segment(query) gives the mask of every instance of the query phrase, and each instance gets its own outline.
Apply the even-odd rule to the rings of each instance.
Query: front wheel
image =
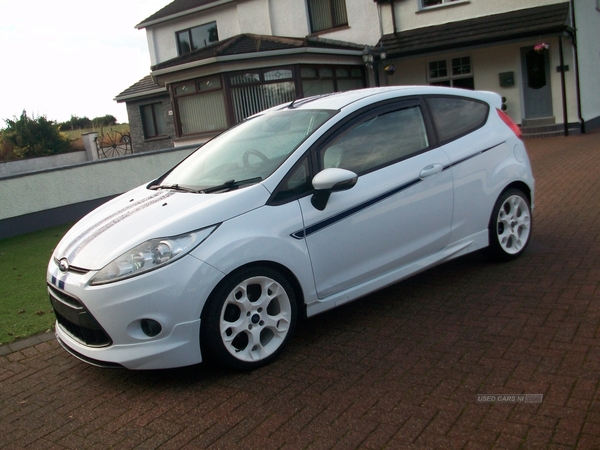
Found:
[[[489,253],[497,259],[505,261],[511,260],[520,256],[527,246],[530,239],[532,228],[532,216],[528,198],[519,189],[510,189],[502,194],[498,199],[494,207],[490,221],[489,230]]]
[[[250,267],[234,273],[222,282],[208,300],[201,322],[201,340],[203,348],[225,365],[236,369],[251,370],[271,362],[280,354],[293,331],[296,322],[297,308],[294,292],[288,281],[278,271],[265,267]]]

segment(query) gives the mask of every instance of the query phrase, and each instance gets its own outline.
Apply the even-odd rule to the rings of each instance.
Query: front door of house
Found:
[[[552,97],[550,81],[549,60],[549,51],[541,46],[537,46],[542,48],[526,47],[521,49],[522,73],[524,99],[525,119],[530,119],[548,117],[553,116],[552,107]]]

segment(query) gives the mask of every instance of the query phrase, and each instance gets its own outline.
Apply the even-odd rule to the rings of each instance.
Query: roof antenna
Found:
[[[287,107],[288,109],[292,109],[293,108],[296,101],[302,98],[305,98],[305,94],[309,92],[318,82],[322,81],[322,77],[320,77],[316,80],[303,92],[302,96],[298,95]]]

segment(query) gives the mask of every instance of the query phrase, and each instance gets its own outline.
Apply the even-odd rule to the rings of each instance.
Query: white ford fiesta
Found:
[[[77,223],[58,244],[49,264],[47,278],[49,295],[56,315],[56,337],[65,349],[80,359],[99,366],[144,369],[166,368],[195,364],[209,356],[235,369],[254,369],[278,357],[292,333],[299,316],[312,316],[356,299],[440,263],[480,249],[501,260],[515,259],[524,251],[531,236],[534,186],[530,163],[517,126],[501,109],[501,98],[493,93],[431,87],[389,87],[346,92],[303,99],[262,112],[214,138],[164,175],[101,206]]]

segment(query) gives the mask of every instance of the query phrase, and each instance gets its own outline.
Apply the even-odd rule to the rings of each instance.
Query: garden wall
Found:
[[[0,162],[0,178],[18,174],[27,173],[47,169],[72,165],[84,162],[88,160],[86,151],[78,151],[74,152],[61,154],[56,155],[4,162]]]
[[[33,172],[4,176],[0,172],[0,239],[26,233],[77,220],[96,207],[108,200],[135,187],[148,182],[161,175],[193,151],[196,147],[190,146],[167,149],[81,163],[63,167],[39,170]]]

